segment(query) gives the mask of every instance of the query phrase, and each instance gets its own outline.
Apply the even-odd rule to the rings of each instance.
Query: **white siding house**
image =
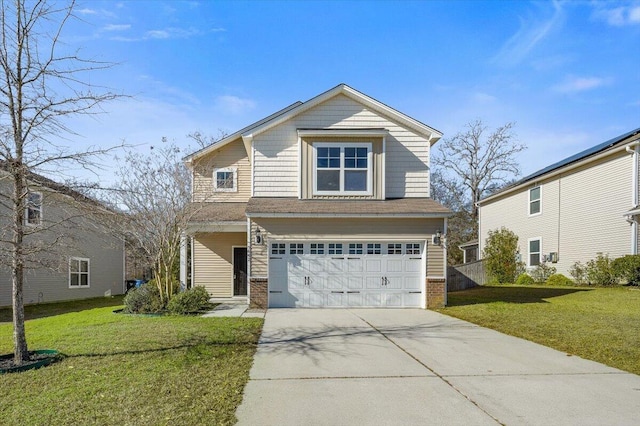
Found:
[[[640,141],[640,129],[636,129],[547,167],[480,201],[480,217],[479,221],[480,251],[484,248],[489,231],[505,227],[516,233],[519,238],[521,259],[530,269],[545,260],[559,272],[568,276],[571,266],[578,261],[584,263],[596,257],[598,253],[607,254],[612,258],[638,253],[638,157]]]

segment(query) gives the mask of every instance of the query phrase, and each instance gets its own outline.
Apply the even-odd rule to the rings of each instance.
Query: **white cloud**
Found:
[[[520,29],[510,38],[506,41],[497,54],[493,57],[492,61],[504,65],[515,65],[523,61],[536,46],[549,35],[550,32],[562,23],[563,17],[563,12],[559,2],[554,1],[549,3],[540,3],[539,7],[545,7],[550,4],[554,7],[551,11],[546,10],[538,11],[529,18],[520,18]],[[539,18],[542,15],[548,15],[543,19]]]
[[[164,30],[151,30],[146,33],[146,38],[157,39],[166,39],[170,37],[170,35],[168,31]]]
[[[596,3],[597,6],[592,15],[595,20],[600,20],[605,22],[609,25],[618,27],[632,25],[640,25],[640,4],[630,5],[626,5],[610,8],[602,7],[611,3]]]
[[[216,98],[215,102],[216,108],[224,112],[232,114],[240,114],[254,109],[256,105],[256,101],[246,98],[241,98],[236,96],[228,95],[224,95]]]
[[[554,91],[562,93],[573,93],[586,91],[598,88],[609,84],[611,80],[597,77],[569,77],[562,83],[553,87]]]
[[[107,24],[109,25],[105,25],[102,29],[105,31],[122,31],[127,30],[131,28],[131,24]]]
[[[96,10],[87,8],[85,8],[77,10],[77,13],[84,15],[96,15],[98,12]]]

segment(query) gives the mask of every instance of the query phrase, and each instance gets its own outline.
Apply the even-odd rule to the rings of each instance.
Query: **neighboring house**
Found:
[[[343,84],[302,103],[298,102],[185,158],[193,173],[193,199],[194,217],[186,231],[192,238],[192,284],[206,287],[212,297],[249,299],[252,306],[265,307],[439,307],[446,303],[445,248],[434,235],[446,232],[446,219],[451,212],[429,197],[429,162],[431,146],[442,136],[438,131]]]
[[[34,255],[27,257],[23,293],[24,303],[29,304],[87,298],[122,294],[124,286],[124,245],[122,239],[113,235],[103,219],[114,215],[97,202],[73,190],[34,173],[30,173],[28,179],[28,204],[24,217],[26,234],[25,243],[28,250],[34,249]],[[7,173],[0,169],[0,252],[0,306],[12,305],[12,284],[10,264],[11,217],[10,202],[6,197],[10,196],[12,185]]]
[[[519,237],[521,259],[530,269],[545,261],[559,272],[568,276],[571,266],[578,261],[584,263],[596,257],[599,252],[614,257],[638,253],[638,215],[640,215],[638,177],[639,171],[640,129],[636,129],[577,154],[534,173],[479,202],[480,217],[479,222],[480,248],[482,253],[489,231],[505,226]]]
[[[463,264],[477,261],[479,258],[478,247],[479,249],[479,244],[477,239],[466,242],[457,247],[463,252]]]

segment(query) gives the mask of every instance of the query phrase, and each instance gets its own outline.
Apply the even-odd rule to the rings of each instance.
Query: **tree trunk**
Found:
[[[12,298],[13,307],[14,341],[14,364],[20,365],[29,359],[25,328],[23,293],[24,271],[23,238],[24,234],[25,196],[25,186],[24,172],[21,164],[16,164],[13,175],[14,191],[14,200],[19,201],[14,203],[13,220],[14,218],[13,229],[12,266],[12,283],[13,287]]]

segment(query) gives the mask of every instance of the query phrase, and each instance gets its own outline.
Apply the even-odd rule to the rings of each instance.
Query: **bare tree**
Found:
[[[435,155],[432,160],[435,170],[432,176],[433,197],[450,208],[457,214],[450,220],[448,232],[448,241],[450,245],[459,244],[477,237],[478,211],[476,204],[480,199],[509,183],[520,174],[520,168],[515,155],[525,150],[526,146],[517,142],[513,131],[514,123],[508,123],[489,133],[488,129],[481,120],[476,120],[466,125],[464,131],[458,133],[451,138],[443,140],[439,145],[439,155]],[[458,250],[449,250],[450,261],[457,262]]]
[[[73,19],[74,2],[64,5],[57,2],[52,4],[45,0],[0,0],[0,19],[2,23],[0,38],[0,160],[10,183],[11,191],[3,200],[12,213],[8,231],[11,256],[13,320],[14,328],[14,363],[20,365],[29,359],[24,323],[23,284],[27,258],[36,254],[33,248],[25,245],[25,237],[40,230],[25,226],[25,216],[31,184],[30,173],[34,170],[54,170],[62,163],[74,162],[86,167],[91,167],[94,156],[105,151],[97,148],[79,151],[57,145],[61,135],[73,133],[64,122],[69,116],[94,113],[97,106],[118,96],[105,89],[97,90],[81,80],[86,73],[107,68],[109,64],[81,58],[76,50],[72,52],[60,42],[62,31],[69,20]]]

